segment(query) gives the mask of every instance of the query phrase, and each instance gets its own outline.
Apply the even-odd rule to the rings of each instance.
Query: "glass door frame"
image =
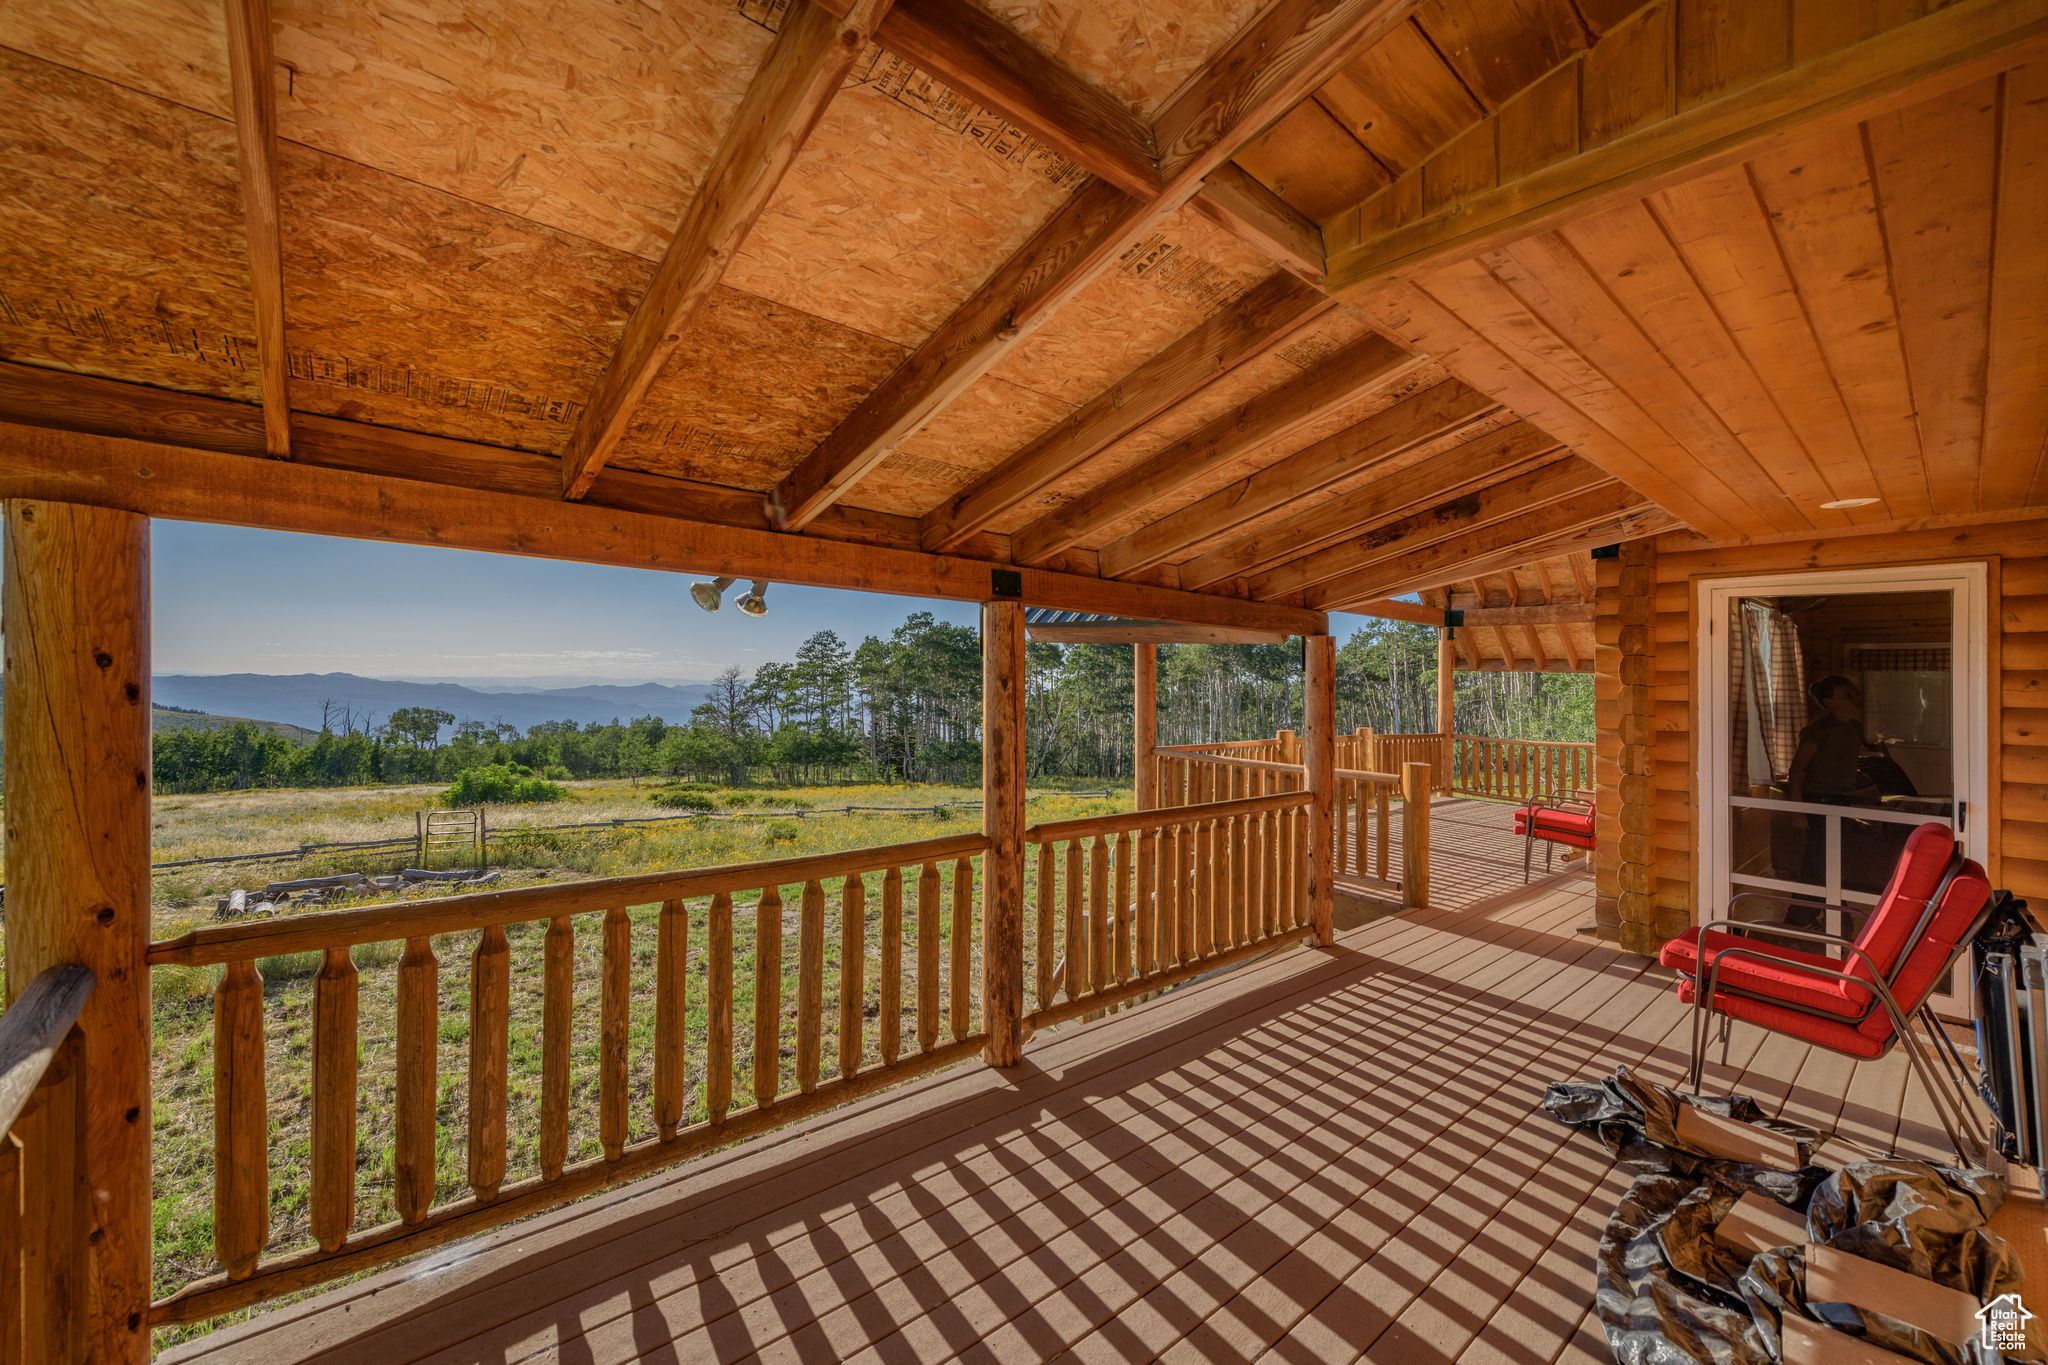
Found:
[[[1825,815],[1828,888],[1840,886],[1840,821],[1844,818],[1920,822],[1941,817],[1909,817],[1858,808],[1817,808],[1733,792],[1728,757],[1715,750],[1730,726],[1730,646],[1721,631],[1734,598],[1952,590],[1954,594],[1950,637],[1953,762],[1957,837],[1969,855],[1984,863],[1991,842],[1988,815],[1988,565],[1974,562],[1717,577],[1696,579],[1695,694],[1700,700],[1694,746],[1699,797],[1696,884],[1699,923],[1723,916],[1733,894],[1731,810],[1736,804]],[[1744,876],[1745,887],[1813,896],[1817,888]],[[1953,1002],[1967,1011],[1970,993],[1954,980],[1949,988]],[[1828,932],[1839,932],[1840,916],[1830,913]],[[1850,892],[1856,902],[1875,899]]]

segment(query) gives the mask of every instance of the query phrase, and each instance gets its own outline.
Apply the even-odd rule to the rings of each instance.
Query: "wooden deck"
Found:
[[[1456,847],[1445,838],[1439,875],[1445,905],[1362,924],[1329,950],[1300,946],[1103,1021],[1035,1038],[1011,1074],[971,1066],[236,1326],[167,1354],[173,1361],[502,1364],[529,1361],[873,1360],[1480,1361],[1517,1365],[1609,1359],[1591,1305],[1593,1247],[1626,1181],[1595,1142],[1552,1123],[1537,1107],[1546,1081],[1597,1077],[1622,1062],[1668,1082],[1684,1069],[1686,1019],[1664,970],[1574,930],[1590,919],[1591,881],[1575,870],[1521,889],[1519,864],[1461,896]],[[1938,1154],[1940,1140],[1915,1086],[1902,1132],[1903,1060],[1863,1064],[1741,1027],[1710,1085],[1747,1092],[1770,1112],[1918,1154]]]

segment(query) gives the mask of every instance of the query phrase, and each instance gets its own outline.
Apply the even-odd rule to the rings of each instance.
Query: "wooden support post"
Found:
[[[1304,713],[1306,780],[1311,799],[1308,809],[1308,904],[1317,942],[1326,946],[1333,942],[1334,882],[1336,871],[1333,814],[1335,783],[1335,644],[1332,635],[1313,635],[1305,638]]]
[[[986,602],[982,608],[984,832],[991,841],[983,863],[983,1024],[989,1038],[984,1055],[990,1066],[1012,1066],[1021,1062],[1023,1002],[1023,910],[1025,802],[1025,639],[1023,603],[1013,600]]]
[[[88,966],[98,982],[81,1015],[87,1172],[93,1221],[87,1267],[92,1314],[81,1336],[95,1362],[145,1362],[150,1358],[151,1240],[150,973],[143,960],[149,935],[150,727],[149,522],[142,515],[19,498],[6,503],[4,564],[5,692],[4,780],[7,809],[25,817],[6,821],[6,994],[11,1001],[45,968],[69,962]],[[34,1188],[36,1155],[28,1151],[24,1188]]]
[[[1449,792],[1454,785],[1455,716],[1455,669],[1457,657],[1452,632],[1446,628],[1439,630],[1438,651],[1437,718],[1436,730],[1441,737],[1440,745],[1441,753],[1436,769],[1439,790]]]
[[[1403,765],[1402,777],[1403,819],[1402,832],[1402,904],[1409,908],[1427,908],[1429,892],[1429,838],[1432,777],[1429,764],[1408,762]]]
[[[1134,788],[1135,808],[1140,811],[1155,809],[1158,804],[1156,774],[1157,761],[1152,752],[1157,744],[1156,682],[1157,674],[1157,645],[1153,643],[1134,644]]]

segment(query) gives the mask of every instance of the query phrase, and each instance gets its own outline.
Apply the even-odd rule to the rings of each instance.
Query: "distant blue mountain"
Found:
[[[584,725],[655,714],[674,724],[687,721],[693,708],[708,698],[710,688],[701,684],[677,686],[653,683],[631,685],[601,684],[535,692],[509,693],[485,692],[455,683],[422,683],[369,678],[345,673],[283,675],[239,674],[206,676],[156,675],[152,681],[153,701],[207,712],[280,722],[317,730],[321,723],[323,701],[350,708],[358,723],[382,724],[395,709],[430,706],[453,714],[458,721],[506,722],[523,730],[544,722],[568,719]]]

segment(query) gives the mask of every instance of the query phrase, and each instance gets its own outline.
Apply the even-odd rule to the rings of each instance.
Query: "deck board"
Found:
[[[1596,1077],[1622,1062],[1665,1082],[1683,1078],[1688,1024],[1664,970],[1575,930],[1591,917],[1591,883],[1580,871],[1520,884],[1520,851],[1495,806],[1440,801],[1435,831],[1488,864],[1484,875],[1439,876],[1436,908],[1383,918],[1343,934],[1336,949],[1294,948],[1115,1016],[1034,1039],[1014,1075],[973,1067],[924,1079],[883,1097],[230,1328],[166,1354],[179,1362],[434,1362],[445,1365],[662,1360],[1480,1361],[1536,1365],[1606,1356],[1590,1307],[1592,1247],[1625,1182],[1599,1146],[1548,1121],[1537,1105],[1548,1080]],[[1941,1136],[1898,1056],[1862,1065],[1739,1025],[1709,1083],[1750,1093],[1769,1111],[1934,1154]]]

